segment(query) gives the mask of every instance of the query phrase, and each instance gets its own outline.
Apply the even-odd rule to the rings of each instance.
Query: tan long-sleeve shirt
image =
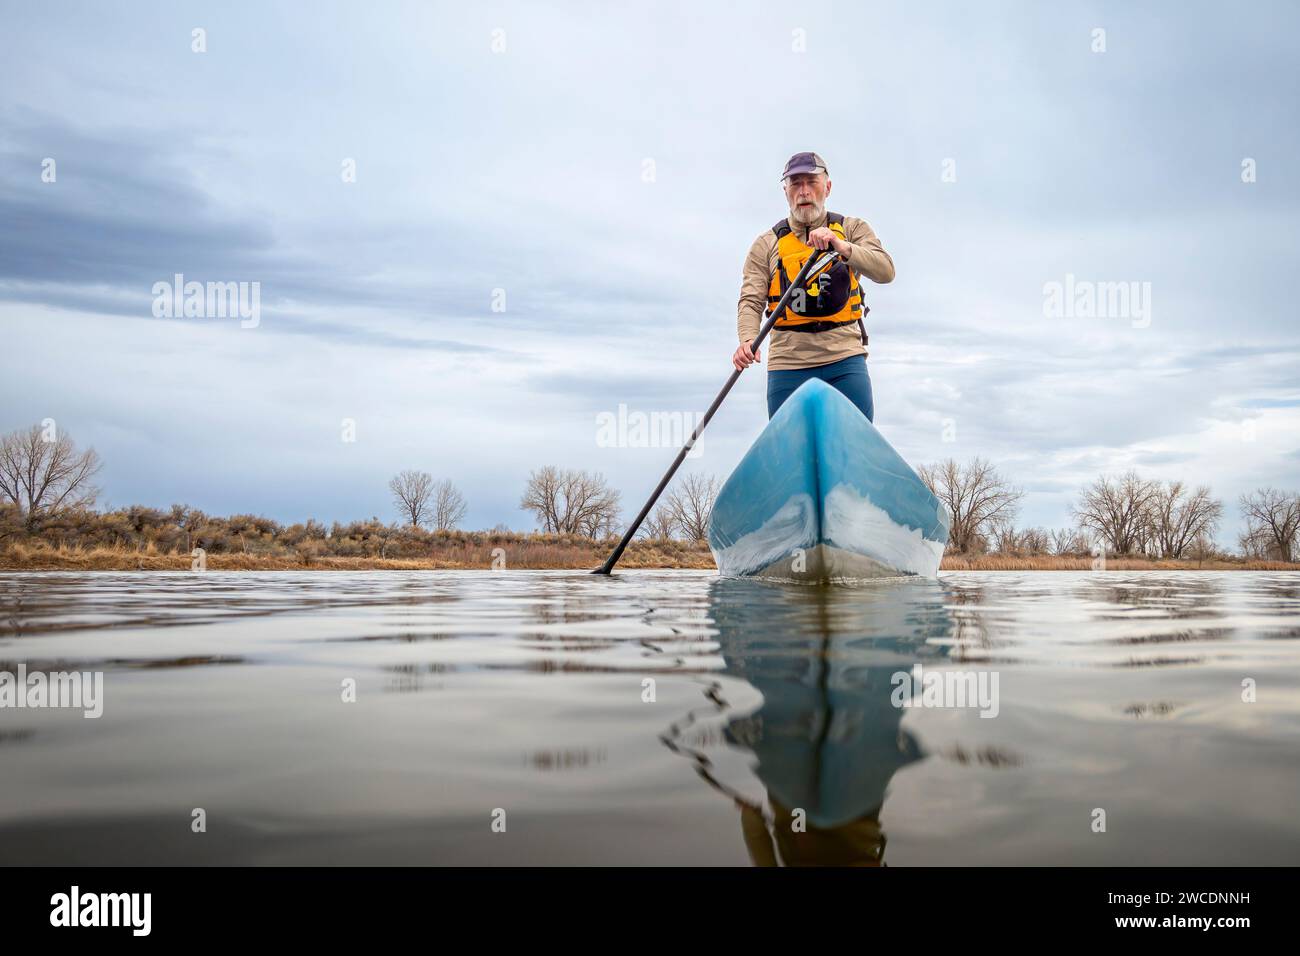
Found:
[[[770,349],[767,365],[769,370],[804,368],[832,363],[857,354],[867,355],[859,327],[854,323],[818,333],[803,333],[774,328],[765,343]],[[756,337],[767,305],[768,290],[778,263],[776,235],[768,228],[754,240],[745,261],[738,310],[737,329],[740,342],[750,342]],[[868,223],[855,217],[845,216],[843,224],[847,241],[851,246],[849,264],[858,274],[878,283],[887,283],[893,280],[895,272],[893,261]],[[808,227],[792,222],[791,226],[797,238],[806,243],[809,231],[827,224],[824,215]]]

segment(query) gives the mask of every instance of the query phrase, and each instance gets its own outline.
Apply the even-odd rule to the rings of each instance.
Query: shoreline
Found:
[[[205,559],[207,571],[513,570],[590,570],[602,565],[609,551],[601,547],[533,547],[459,548],[456,552],[417,558],[310,556],[240,553],[208,554]],[[1132,571],[1136,570],[1185,571],[1300,571],[1300,563],[1217,558],[1204,560],[1121,557],[1106,559],[1104,568],[1094,568],[1094,557],[984,555],[945,555],[940,571]],[[192,557],[181,553],[161,553],[155,550],[129,551],[122,549],[11,548],[0,551],[0,572],[47,571],[192,571]],[[717,570],[711,552],[701,543],[680,542],[658,543],[632,542],[619,564],[620,568],[640,570]]]

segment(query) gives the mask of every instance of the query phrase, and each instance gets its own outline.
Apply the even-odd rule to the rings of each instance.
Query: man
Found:
[[[740,345],[733,355],[733,365],[740,370],[761,359],[761,350],[751,349],[765,311],[776,303],[813,250],[835,249],[843,258],[802,292],[796,291],[784,315],[772,328],[767,397],[769,418],[796,389],[811,377],[820,378],[846,395],[870,421],[874,418],[872,391],[866,365],[867,337],[862,318],[867,311],[858,278],[861,274],[882,285],[894,279],[894,264],[869,225],[863,220],[827,212],[825,204],[832,186],[825,163],[817,153],[804,152],[793,155],[784,168],[782,181],[790,215],[755,239],[745,260],[737,323]]]

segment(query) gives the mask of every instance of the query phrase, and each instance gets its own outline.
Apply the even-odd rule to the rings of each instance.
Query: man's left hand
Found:
[[[818,250],[824,250],[830,247],[847,259],[851,247],[845,240],[841,239],[828,227],[823,226],[810,231],[808,238],[808,243]]]

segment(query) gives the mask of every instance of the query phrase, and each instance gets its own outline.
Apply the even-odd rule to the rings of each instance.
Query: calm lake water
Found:
[[[102,718],[68,708],[0,708],[0,863],[505,864],[1300,864],[1300,574],[1243,572],[947,573],[941,579],[822,590],[720,579],[710,572],[624,572],[608,579],[575,572],[0,573],[0,673],[103,671]],[[985,699],[922,696],[925,687],[955,693],[958,676]],[[919,706],[898,707],[904,689],[916,690]],[[207,832],[192,832],[201,807]]]

